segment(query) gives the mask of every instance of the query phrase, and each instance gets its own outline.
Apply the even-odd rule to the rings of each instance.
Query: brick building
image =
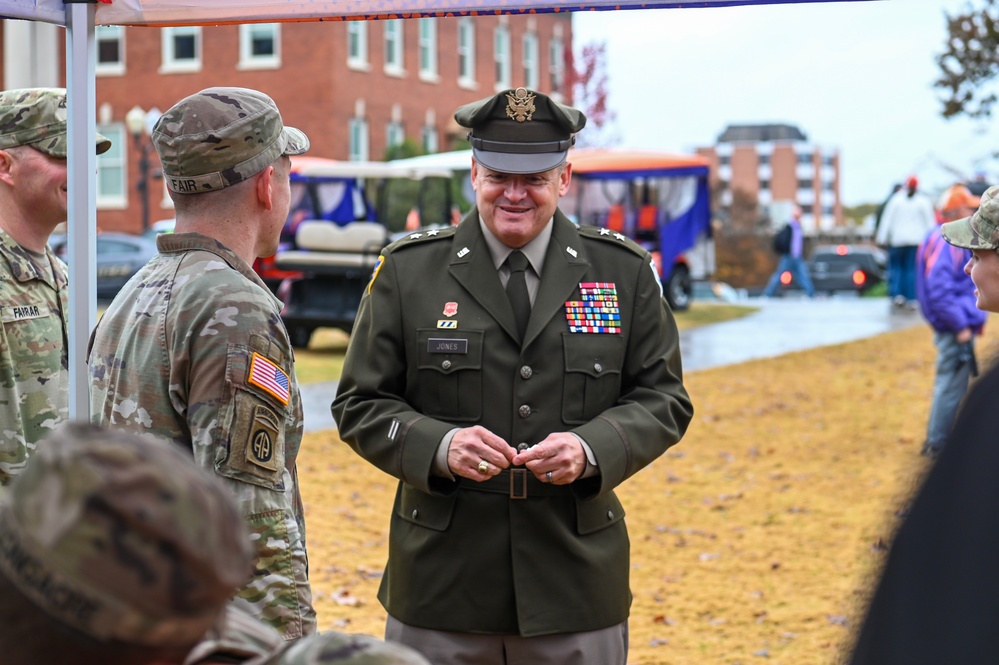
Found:
[[[379,21],[343,21],[160,28],[106,26],[97,28],[97,129],[115,142],[113,148],[98,159],[98,226],[103,230],[141,232],[144,223],[138,191],[143,150],[151,160],[149,172],[154,179],[159,165],[145,133],[131,136],[125,118],[133,108],[147,112],[145,126],[180,98],[211,85],[242,86],[260,89],[274,98],[288,124],[305,130],[312,142],[311,155],[344,160],[382,160],[388,148],[409,138],[430,153],[459,147],[465,132],[452,121],[456,106],[523,84],[571,103],[566,53],[571,53],[571,16],[554,14],[402,19]],[[2,36],[4,88],[64,84],[64,33],[58,27],[6,20]],[[148,222],[173,216],[169,199],[159,180],[150,180]]]
[[[739,190],[757,200],[763,208],[775,208],[792,201],[802,207],[802,224],[806,231],[817,232],[830,230],[843,224],[842,204],[840,198],[840,164],[838,151],[812,144],[797,126],[783,124],[763,124],[759,125],[730,125],[720,135],[715,146],[700,148],[696,151],[710,160],[712,182],[720,182],[722,190],[720,202],[723,207],[731,205],[734,192]]]

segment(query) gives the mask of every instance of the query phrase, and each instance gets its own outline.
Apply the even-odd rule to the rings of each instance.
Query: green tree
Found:
[[[997,96],[994,90],[986,85],[999,75],[999,0],[977,0],[975,4],[968,3],[963,12],[954,15],[946,14],[948,33],[944,51],[936,57],[942,75],[933,84],[944,91],[942,115],[947,118],[964,114],[973,118],[989,118]]]

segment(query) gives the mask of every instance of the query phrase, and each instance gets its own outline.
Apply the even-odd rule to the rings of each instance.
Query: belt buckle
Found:
[[[510,491],[509,495],[510,499],[527,499],[527,470],[523,468],[510,470]]]

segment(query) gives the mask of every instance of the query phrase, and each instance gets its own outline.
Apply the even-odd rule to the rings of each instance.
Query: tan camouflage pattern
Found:
[[[284,126],[279,110],[270,97],[258,91],[242,88],[216,87],[203,90],[178,102],[159,118],[150,137],[161,161],[166,186],[174,192],[189,194],[218,190],[238,183],[258,173],[283,155],[299,155],[309,150],[309,140],[301,130]]]
[[[67,97],[65,88],[26,88],[0,92],[0,149],[29,145],[40,151],[53,157],[65,159],[68,151],[67,130]],[[97,155],[107,151],[111,146],[111,141],[98,133],[96,144]]]
[[[313,635],[293,643],[285,643],[277,633],[251,616],[239,599],[227,606],[225,620],[207,634],[205,640],[194,648],[184,661],[184,665],[209,665],[222,662],[229,663],[236,662],[251,665],[429,665],[429,661],[410,648],[394,643],[387,643],[369,636],[327,632],[320,635]]]
[[[253,568],[253,549],[235,503],[224,485],[195,465],[183,450],[170,443],[82,423],[66,423],[55,431],[34,454],[25,469],[0,496],[0,572],[42,610],[59,621],[94,638],[150,647],[187,647],[198,642],[209,628],[216,624],[233,591],[248,578]]]
[[[91,419],[97,423],[155,435],[191,449],[196,462],[220,476],[235,496],[256,544],[258,560],[253,579],[238,592],[258,616],[289,640],[314,633],[316,620],[308,578],[303,509],[297,479],[296,460],[301,442],[303,416],[290,342],[280,315],[280,303],[241,258],[211,238],[190,232],[158,237],[159,253],[125,285],[103,316],[92,337],[88,361],[91,380]],[[288,405],[248,382],[249,360],[257,352],[282,368],[289,378]]]
[[[29,252],[20,247],[9,235],[0,229],[0,485],[5,485],[22,470],[37,442],[68,417],[68,365],[67,333],[68,294],[66,265],[47,248],[45,257],[51,269],[43,270]]]
[[[941,226],[942,235],[947,242],[953,245],[969,249],[990,250],[999,249],[999,186],[992,186],[982,195],[979,209],[970,217],[947,223]]]

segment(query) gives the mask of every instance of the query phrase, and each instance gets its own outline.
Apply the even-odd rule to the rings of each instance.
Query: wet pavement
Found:
[[[846,295],[813,299],[790,297],[778,299],[748,299],[740,303],[759,308],[757,312],[736,320],[695,328],[681,332],[680,343],[684,372],[689,372],[779,355],[795,351],[847,342],[917,325],[926,325],[919,311],[893,309],[886,298],[862,298]],[[336,427],[329,408],[336,390],[336,381],[302,386],[302,393],[306,431],[317,431]]]

